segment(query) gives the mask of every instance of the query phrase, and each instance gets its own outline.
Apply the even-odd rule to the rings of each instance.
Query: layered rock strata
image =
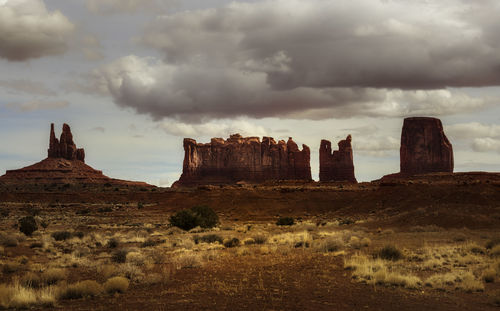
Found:
[[[176,185],[223,184],[232,184],[240,181],[251,182],[260,182],[274,180],[311,180],[310,159],[310,148],[304,144],[301,151],[290,136],[288,142],[281,140],[277,142],[272,137],[263,137],[262,143],[258,137],[243,137],[238,134],[233,134],[226,140],[219,138],[213,138],[210,143],[202,144],[188,138],[184,139],[184,145],[185,155],[183,165],[183,172]]]
[[[331,142],[327,140],[322,140],[320,146],[319,152],[320,160],[320,167],[319,178],[321,182],[344,181],[356,183],[357,182],[355,177],[353,161],[353,152],[351,143],[352,139],[350,134],[345,140],[341,140],[338,144],[339,149],[332,152]]]

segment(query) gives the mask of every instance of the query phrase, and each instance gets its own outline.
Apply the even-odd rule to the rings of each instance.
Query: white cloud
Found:
[[[51,96],[56,94],[56,92],[47,87],[44,83],[25,79],[14,79],[12,80],[0,80],[0,87],[4,88],[15,93],[23,93],[33,95]]]
[[[165,121],[161,123],[160,128],[164,130],[167,133],[175,136],[184,137],[191,137],[195,138],[200,136],[219,137],[225,137],[231,134],[238,133],[244,136],[266,136],[268,133],[266,129],[244,120],[220,120],[222,121],[199,124],[189,124],[178,122]]]
[[[22,61],[33,58],[38,58],[49,55],[56,55],[65,52],[67,48],[67,42],[71,33],[74,29],[74,25],[59,11],[49,12],[42,0],[8,0],[0,4],[0,57],[12,61]]]
[[[478,138],[474,139],[472,146],[473,150],[477,152],[485,152],[496,151],[500,153],[500,139],[495,139],[488,137],[484,138]]]

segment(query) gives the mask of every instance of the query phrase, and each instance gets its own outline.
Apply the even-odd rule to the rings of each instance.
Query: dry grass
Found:
[[[127,278],[121,277],[117,276],[119,277],[114,277],[107,280],[104,284],[104,289],[107,293],[111,294],[116,293],[123,293],[128,289],[129,285],[129,281]]]
[[[172,262],[176,268],[177,269],[192,268],[201,267],[203,264],[202,258],[201,254],[190,251],[188,251],[179,254],[172,258]]]
[[[103,292],[103,288],[100,284],[93,280],[86,280],[82,281],[66,286],[62,286],[59,291],[59,299],[78,299],[80,298],[96,296]]]
[[[60,281],[65,280],[67,277],[67,271],[63,269],[57,268],[49,268],[49,269],[43,272],[41,276],[41,281],[47,285],[50,285],[55,284]]]
[[[27,308],[35,306],[53,306],[56,301],[56,289],[53,287],[48,287],[37,289],[23,287],[18,280],[14,280],[13,285],[0,285],[0,306],[7,308]]]
[[[399,271],[396,271],[387,266],[386,262],[378,258],[374,259],[361,255],[356,255],[344,261],[344,268],[353,270],[352,277],[366,283],[371,284],[390,286],[399,286],[411,289],[419,288],[422,283],[421,279],[417,276],[409,274],[405,274]]]
[[[344,244],[340,238],[336,237],[327,237],[326,239],[314,241],[313,245],[313,249],[319,252],[327,253],[330,252],[335,252],[341,250],[344,246]]]
[[[500,245],[495,245],[495,246],[491,248],[490,254],[495,257],[499,257],[500,255]]]

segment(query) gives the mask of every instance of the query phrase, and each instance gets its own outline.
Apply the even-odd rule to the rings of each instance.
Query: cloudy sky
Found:
[[[53,121],[59,131],[64,121],[71,124],[77,146],[85,148],[88,164],[114,178],[140,180],[167,187],[180,176],[183,158],[182,139],[187,136],[207,143],[211,137],[226,137],[235,132],[250,136],[272,136],[280,140],[292,136],[298,144],[307,144],[311,149],[311,165],[314,179],[318,174],[318,151],[321,138],[336,142],[352,133],[357,179],[368,181],[399,170],[399,141],[403,118],[410,116],[432,116],[441,118],[447,135],[455,148],[455,171],[500,171],[500,2],[496,0],[410,0],[255,0],[251,1],[191,0],[0,0],[0,172],[29,165],[44,158],[48,146],[49,124]]]

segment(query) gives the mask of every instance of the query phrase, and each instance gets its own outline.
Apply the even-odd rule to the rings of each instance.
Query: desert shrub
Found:
[[[35,242],[31,243],[29,247],[33,249],[34,248],[43,248],[43,243],[39,242]]]
[[[492,239],[487,242],[485,247],[488,249],[491,249],[497,245],[500,245],[500,238],[495,238],[493,239]]]
[[[119,293],[123,293],[128,289],[129,285],[129,281],[127,278],[116,276],[118,277],[113,277],[107,280],[104,284],[104,288],[107,293],[112,294],[117,292]]]
[[[454,236],[453,240],[456,242],[463,242],[467,240],[467,236],[466,235],[462,233],[458,233],[458,234]]]
[[[148,247],[153,247],[161,243],[161,241],[159,240],[155,240],[150,238],[148,239],[141,244],[142,249],[143,248]]]
[[[190,209],[181,210],[170,217],[170,223],[171,225],[182,229],[187,231],[192,229],[198,226],[202,228],[211,228],[216,226],[219,222],[217,214],[210,208],[206,206],[196,206]]]
[[[313,243],[313,247],[316,251],[328,253],[326,252],[335,252],[339,250],[343,247],[343,244],[341,240],[336,238],[330,237],[329,237],[324,240]]]
[[[231,238],[233,239],[228,239],[223,243],[224,247],[229,248],[230,248],[234,247],[239,246],[240,242],[238,238]]]
[[[41,278],[42,282],[46,284],[46,285],[50,285],[55,284],[60,281],[66,279],[67,275],[67,273],[64,269],[56,268],[50,268],[42,273]]]
[[[93,280],[84,280],[60,289],[59,298],[67,300],[70,299],[78,299],[80,298],[96,296],[103,292],[103,288],[100,284]]]
[[[109,239],[106,245],[109,248],[114,248],[118,247],[119,243],[118,239],[114,238]]]
[[[281,226],[290,226],[294,225],[294,218],[290,217],[281,217],[277,220],[276,225]]]
[[[389,260],[396,261],[400,259],[402,259],[403,255],[399,249],[398,249],[393,245],[387,245],[378,251],[376,255],[380,258],[385,260]]]
[[[350,218],[345,218],[343,219],[339,219],[339,225],[348,225],[356,223],[354,222],[356,221]]]
[[[0,233],[0,244],[6,247],[14,247],[18,245],[18,240],[14,235],[10,235],[2,233]]]
[[[190,268],[194,268],[202,266],[203,263],[201,254],[192,252],[186,252],[178,255],[173,258],[172,261],[177,269]]]
[[[139,209],[143,209],[144,208],[144,204],[142,202],[138,202],[137,204],[137,208]]]
[[[114,252],[111,258],[112,261],[118,263],[125,263],[127,258],[128,251],[121,249],[123,250],[119,250],[115,252]]]
[[[19,220],[19,230],[23,233],[28,236],[31,236],[34,231],[38,230],[38,227],[34,217],[32,216],[27,216],[20,219]]]
[[[0,209],[0,216],[4,217],[8,217],[10,213],[9,210],[4,209]]]
[[[114,210],[110,207],[102,207],[97,210],[100,213],[108,213],[113,211]]]
[[[97,272],[105,279],[107,279],[113,276],[117,276],[116,275],[118,272],[118,270],[116,266],[109,264],[105,264],[103,265],[98,267]]]
[[[221,236],[214,234],[207,234],[209,235],[199,236],[194,236],[193,239],[196,245],[197,244],[201,242],[208,243],[213,243],[218,242],[222,244],[223,243],[223,239]]]
[[[72,234],[68,231],[56,231],[58,232],[54,232],[50,235],[57,241],[63,241],[68,239],[72,237]]]
[[[82,239],[84,236],[85,235],[84,232],[78,231],[76,232],[75,232],[71,235],[74,237],[78,237],[76,238]]]
[[[15,262],[6,262],[2,267],[2,272],[5,274],[9,274],[14,273],[20,270],[21,266],[19,263]]]
[[[254,236],[253,239],[255,243],[256,244],[260,244],[258,245],[265,244],[267,241],[267,237],[263,235],[256,235],[258,236]]]
[[[500,245],[495,245],[497,246],[492,247],[491,251],[491,255],[496,257],[499,256],[500,256]]]
[[[489,268],[485,270],[484,269],[482,276],[483,280],[488,283],[491,283],[495,281],[495,278],[497,274],[496,270],[493,268]]]

